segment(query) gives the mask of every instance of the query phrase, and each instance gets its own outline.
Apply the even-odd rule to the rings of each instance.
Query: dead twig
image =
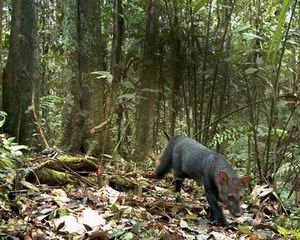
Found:
[[[41,142],[44,148],[49,148],[49,145],[46,139],[43,128],[42,127],[37,114],[35,102],[35,90],[33,90],[32,93],[32,110],[34,121],[35,121],[37,126],[37,130],[39,131],[39,135],[41,140]]]
[[[97,187],[97,185],[81,176],[81,175],[74,171],[69,167],[62,161],[56,158],[54,159],[61,164],[64,169],[65,170],[67,171],[72,175],[81,181],[88,185],[92,187]]]
[[[90,128],[90,133],[93,134],[94,134],[101,131],[111,122],[112,118],[111,115],[109,118],[100,124],[96,126],[91,129]]]

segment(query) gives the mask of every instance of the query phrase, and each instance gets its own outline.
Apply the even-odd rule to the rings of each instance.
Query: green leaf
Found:
[[[58,211],[58,213],[60,217],[67,216],[69,215],[69,213],[68,209],[63,208],[59,208]]]
[[[204,5],[208,4],[208,0],[200,0],[202,1],[198,1],[194,4],[193,9],[194,13],[197,13]]]
[[[280,13],[277,26],[275,32],[275,33],[273,36],[272,41],[269,48],[267,59],[273,63],[274,65],[277,58],[278,51],[280,46],[280,43],[282,39],[283,35],[283,28],[290,4],[291,4],[292,0],[284,0]]]
[[[121,82],[120,85],[125,88],[134,89],[135,89],[135,85],[130,81],[127,81],[125,80]]]
[[[14,151],[27,150],[28,148],[28,146],[24,145],[17,145],[13,146],[10,146],[10,150]]]
[[[154,89],[148,88],[145,88],[141,89],[141,91],[146,92],[158,93],[161,91]]]
[[[2,117],[2,120],[0,122],[0,127],[3,127],[4,124],[6,119],[7,114],[5,112],[1,111],[0,112],[0,117]]]
[[[250,28],[250,25],[243,25],[239,26],[233,30],[233,32],[238,33],[246,30]]]
[[[125,230],[117,228],[113,229],[111,234],[109,236],[110,239],[119,237],[120,236],[124,234]]]
[[[95,78],[99,79],[103,79],[106,80],[109,85],[113,84],[112,83],[112,78],[113,78],[110,72],[106,71],[94,71],[96,72],[91,72],[92,75],[96,75],[97,77]]]
[[[264,62],[262,58],[260,57],[259,56],[256,60],[256,64],[258,65],[262,65]]]
[[[26,174],[26,175],[33,172],[33,169],[29,167],[25,167],[27,168],[22,168],[16,169],[20,172],[22,172],[22,174]]]
[[[249,68],[245,70],[245,74],[248,75],[252,74],[258,71],[258,69],[256,68]]]
[[[121,239],[124,240],[130,240],[134,238],[134,234],[132,232],[128,232],[126,233],[123,235],[122,235]]]
[[[10,171],[10,172],[7,173],[6,178],[6,182],[11,185],[14,183],[14,178],[15,180],[16,173],[14,173]]]
[[[112,212],[117,212],[119,210],[117,206],[114,204],[113,204],[110,209]]]
[[[108,154],[103,154],[103,156],[109,159],[112,159],[114,157],[112,155]]]
[[[263,39],[259,36],[253,33],[249,32],[247,33],[243,33],[243,35],[244,39],[249,40],[257,39],[261,39],[261,40]]]
[[[7,167],[12,168],[16,167],[15,166],[12,160],[8,158],[5,158],[1,157],[0,160],[0,168]]]
[[[5,140],[4,145],[9,145],[13,143],[15,139],[15,137],[10,137],[3,140],[4,142]]]
[[[243,234],[250,234],[252,232],[252,228],[249,226],[240,226],[238,230],[240,231],[238,232],[241,232]]]
[[[31,183],[24,180],[20,181],[20,183],[25,187],[31,190],[35,191],[39,191],[39,189]]]
[[[118,96],[118,99],[129,100],[134,99],[136,97],[135,94],[131,93],[133,94],[125,94]]]

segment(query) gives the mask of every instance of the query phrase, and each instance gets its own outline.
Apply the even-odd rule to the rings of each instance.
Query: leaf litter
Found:
[[[251,204],[243,204],[244,214],[236,219],[232,218],[226,210],[224,211],[229,223],[228,227],[213,226],[207,219],[208,204],[203,194],[203,190],[193,181],[187,180],[181,193],[182,202],[177,204],[175,195],[173,191],[172,178],[168,177],[162,181],[154,178],[153,173],[136,167],[132,169],[113,169],[113,173],[106,173],[106,184],[99,189],[93,187],[77,186],[69,187],[38,185],[38,191],[23,192],[19,195],[15,208],[9,209],[0,202],[0,239],[121,239],[125,240],[130,239],[191,239],[201,240],[216,239],[220,240],[243,239],[257,240],[262,239],[291,239],[280,234],[274,222],[274,218],[284,213],[285,209],[272,189],[265,185],[255,187],[251,195]]]

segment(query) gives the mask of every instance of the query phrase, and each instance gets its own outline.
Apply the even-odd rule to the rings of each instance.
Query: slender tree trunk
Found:
[[[100,11],[101,9],[100,0],[92,0],[88,1],[82,0],[66,0],[64,4],[65,8],[64,21],[64,33],[65,55],[66,62],[65,65],[65,75],[66,85],[68,89],[64,109],[64,113],[62,127],[62,134],[60,140],[60,146],[64,149],[73,152],[79,152],[98,155],[102,152],[102,147],[105,141],[103,132],[93,134],[89,131],[95,126],[104,121],[104,85],[102,79],[98,79],[91,73],[97,71],[102,70],[103,60],[101,53],[101,37]]]
[[[180,95],[180,86],[182,86],[182,69],[183,59],[181,51],[181,42],[179,34],[179,26],[177,8],[176,4],[174,3],[174,18],[169,20],[173,22],[171,24],[170,22],[172,47],[171,53],[172,57],[172,73],[173,83],[171,97],[172,104],[171,111],[171,126],[169,134],[170,136],[174,136],[175,132],[176,123],[176,119],[178,114],[179,105],[178,103],[178,99]]]
[[[213,80],[211,90],[210,99],[208,103],[207,111],[206,115],[205,120],[206,125],[209,125],[212,119],[213,108],[213,104],[215,100],[215,94],[217,81],[220,61],[217,58],[216,60],[214,72],[212,82]],[[235,7],[236,0],[231,0],[231,4],[230,2],[231,7],[229,11],[228,16],[226,16],[226,21],[224,21],[224,30],[223,35],[220,41],[220,45],[218,51],[219,54],[223,52],[225,42],[226,38],[229,28],[232,15],[234,7]],[[206,143],[209,141],[210,136],[209,129],[208,128],[206,132],[205,133],[203,142]]]
[[[221,64],[220,65],[221,78],[218,85],[220,86],[218,96],[217,94],[218,102],[218,108],[216,111],[216,117],[219,118],[223,115],[225,111],[226,97],[227,91],[230,84],[230,66],[228,62],[225,62]],[[231,46],[230,17],[230,13],[229,9],[225,8],[223,12],[222,17],[224,24],[229,23],[228,30],[225,36],[223,45],[224,45],[223,49],[225,58],[230,58],[229,53]],[[214,125],[213,129],[212,127],[211,135],[215,134],[217,130],[217,125]],[[229,0],[227,4],[230,5],[230,0]]]
[[[38,11],[40,12],[39,19],[39,24],[40,36],[39,34],[40,42],[41,56],[42,56],[46,55],[49,49],[49,43],[50,39],[47,39],[47,32],[49,32],[45,30],[49,27],[47,24],[47,19],[49,19],[49,15],[47,15],[47,12],[49,12],[49,1],[43,1],[43,0],[39,2],[39,7]],[[46,76],[46,63],[42,57],[41,65],[41,69],[40,74],[41,72],[41,96],[45,95],[45,88],[47,83]]]
[[[192,36],[191,43],[193,47],[193,50],[191,54],[192,65],[192,69],[191,78],[193,81],[193,106],[193,122],[194,120],[193,127],[194,125],[193,134],[195,134],[199,129],[199,121],[198,123],[199,117],[198,113],[199,97],[199,84],[197,76],[198,66],[197,55],[198,55],[196,43],[194,37],[195,36]],[[192,20],[191,32],[193,32],[195,28],[194,23]],[[195,139],[200,140],[198,135]]]
[[[159,112],[158,117],[160,118],[157,120],[161,122],[161,125],[160,125],[163,129],[167,129],[168,126],[167,121],[167,115],[166,96],[165,88],[164,73],[164,57],[163,57],[165,53],[164,50],[163,42],[161,40],[159,47],[159,53],[160,57],[159,62],[159,88],[160,92],[158,101],[159,107]],[[160,107],[162,107],[162,110],[160,110]],[[164,131],[165,133],[168,131]]]
[[[206,26],[206,37],[204,49],[204,53],[202,69],[202,78],[200,96],[200,114],[199,112],[200,118],[199,123],[200,127],[198,128],[202,129],[205,125],[205,121],[206,117],[204,116],[205,108],[204,100],[205,94],[206,82],[207,84],[206,76],[207,64],[209,52],[209,46],[210,32],[211,22],[212,2],[214,1],[210,0],[209,2],[208,9],[208,18]],[[199,140],[204,143],[204,139],[205,137],[203,133],[201,133],[199,137]]]
[[[187,127],[187,133],[189,137],[191,133],[191,131],[190,117],[190,112],[187,96],[187,92],[184,81],[182,84],[182,93],[184,105],[185,114]]]
[[[106,107],[104,116],[107,121],[111,122],[114,113],[117,107],[118,116],[117,121],[119,127],[118,136],[118,141],[122,140],[121,139],[121,129],[123,110],[122,108],[117,106],[117,99],[118,87],[117,87],[121,80],[122,64],[121,60],[122,52],[122,46],[124,31],[124,22],[123,13],[122,0],[114,0],[113,28],[112,54],[111,55],[111,66],[112,82],[110,92],[106,99]],[[105,128],[105,139],[110,139],[108,133],[109,127],[108,123]],[[103,144],[103,151],[105,147]]]
[[[4,110],[3,109],[3,89],[2,72],[2,29],[3,13],[3,0],[0,0],[0,111]]]
[[[6,123],[5,131],[11,135],[16,137],[19,143],[31,145],[35,145],[34,138],[35,127],[32,109],[37,109],[38,104],[39,86],[39,82],[40,78],[39,73],[39,47],[37,29],[37,21],[35,1],[33,0],[24,1],[20,0],[12,0],[12,10],[11,30],[9,42],[9,51],[6,68],[6,72],[3,81],[3,106],[8,115],[7,125]]]
[[[111,91],[108,97],[106,105],[106,115],[105,113],[106,118],[110,118],[114,111],[116,102],[117,92],[118,91],[117,87],[121,79],[122,66],[121,65],[122,47],[124,28],[123,9],[122,4],[122,0],[114,0],[113,32],[112,51],[111,60],[111,64],[112,82]]]
[[[271,101],[270,115],[269,122],[268,131],[268,135],[266,143],[266,159],[264,171],[265,176],[267,176],[269,171],[269,166],[271,147],[271,138],[272,130],[274,127],[278,117],[278,105],[277,107],[278,102],[279,90],[279,86],[280,82],[279,82],[283,56],[285,52],[286,45],[291,24],[297,7],[297,1],[295,1],[293,5],[291,14],[285,35],[284,42],[283,42],[280,56],[274,79],[272,82],[273,97]],[[272,170],[276,169],[277,156],[276,149],[274,146],[273,153],[272,162],[273,168]]]
[[[135,160],[143,160],[149,153],[153,145],[153,134],[155,119],[155,109],[157,97],[156,91],[158,88],[159,73],[158,48],[158,6],[158,0],[147,0],[146,3],[147,10],[146,11],[147,16],[146,21],[146,30],[144,48],[144,54],[142,70],[140,81],[141,82],[140,91],[140,99],[139,103],[137,107],[137,118],[136,137]]]
[[[124,22],[123,13],[122,0],[114,0],[114,15],[113,19],[114,19],[113,29],[113,33],[112,54],[112,61],[111,61],[113,80],[113,86],[117,85],[119,83],[121,76],[121,65],[120,67],[121,61],[122,45],[123,41],[124,29]],[[113,90],[115,90],[114,87]]]
[[[111,93],[108,99],[107,103],[108,113],[105,115],[111,114],[114,108],[115,100],[116,102],[117,86],[121,79],[121,75],[122,69],[121,65],[122,47],[123,40],[124,26],[122,0],[114,0],[113,32],[112,52],[111,59],[111,71],[113,79],[112,80]]]
[[[255,177],[257,174],[258,178],[258,182],[261,183],[262,181],[262,172],[261,161],[259,157],[258,139],[257,134],[257,121],[255,118],[255,106],[251,105],[249,105],[249,113],[250,127],[253,135],[254,147],[254,155],[257,168],[257,170],[255,173]],[[251,97],[250,88],[248,82],[249,81],[245,78],[246,87],[247,89],[247,93],[248,103],[250,104],[253,100]]]
[[[253,171],[258,180],[257,182],[260,183],[263,181],[262,169],[263,163],[262,159],[260,158],[260,154],[258,146],[259,140],[258,142],[257,130],[259,123],[260,109],[260,105],[249,105],[249,116],[250,126],[252,133],[253,140],[254,146],[253,145],[254,155],[256,165]],[[252,76],[253,81],[252,85],[250,79],[245,78],[246,87],[248,103],[256,101],[262,97],[265,91],[264,87],[256,83],[262,79],[257,78],[256,74]],[[250,24],[255,25],[256,29],[256,35],[259,36],[260,34],[260,25],[262,21],[261,8],[261,4],[260,0],[255,0],[252,5],[256,7],[257,14],[255,18],[250,20]],[[256,62],[260,54],[257,49],[260,49],[260,39],[256,39],[255,44],[255,50],[249,57],[248,61],[253,63],[253,68],[257,68]],[[251,12],[252,7],[248,8]]]

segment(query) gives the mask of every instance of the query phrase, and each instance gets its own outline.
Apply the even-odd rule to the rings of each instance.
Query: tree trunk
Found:
[[[230,84],[230,73],[233,71],[230,71],[230,65],[229,63],[225,61],[224,63],[219,63],[220,69],[220,76],[222,76],[218,82],[219,89],[218,90],[217,99],[216,110],[214,111],[218,112],[215,114],[217,119],[224,115],[227,111],[226,110],[226,97]],[[224,37],[223,48],[223,52],[225,59],[230,57],[231,41],[231,35],[230,10],[226,7],[222,12],[222,21],[224,24],[228,23],[228,31],[227,29],[226,34]],[[213,136],[216,134],[217,130],[217,125],[216,123],[212,129],[211,134]],[[226,5],[230,5],[231,0],[230,0],[228,1],[227,1]]]
[[[140,99],[139,103],[137,107],[137,117],[135,159],[138,160],[143,160],[149,153],[152,147],[153,143],[153,131],[155,120],[155,110],[157,95],[156,91],[158,87],[159,74],[158,47],[158,0],[146,0],[147,8],[146,30],[144,48],[144,54],[142,70],[140,81],[141,82],[140,91]]]
[[[38,106],[39,80],[40,80],[39,71],[39,47],[37,29],[37,21],[35,1],[33,0],[24,1],[20,0],[12,0],[12,11],[11,30],[9,42],[9,51],[6,68],[3,81],[3,106],[8,116],[5,128],[5,131],[11,135],[16,137],[19,143],[30,145],[35,145],[34,139],[33,135],[35,131],[35,127],[34,122],[32,109]]]
[[[119,83],[121,76],[121,65],[120,67],[121,61],[122,46],[124,29],[123,9],[122,4],[122,0],[114,0],[114,17],[113,32],[113,36],[111,64],[112,74],[113,78],[112,85],[112,91],[113,95],[115,94],[117,89],[116,88],[118,83]]]
[[[101,47],[100,0],[93,0],[89,1],[79,0],[75,1],[65,0],[64,33],[65,55],[66,62],[65,69],[65,79],[68,90],[64,108],[64,113],[62,127],[62,133],[59,144],[65,150],[73,152],[79,152],[98,155],[102,152],[102,147],[105,141],[103,132],[91,134],[90,129],[104,121],[104,86],[103,79],[98,79],[91,73],[97,71],[102,70],[103,63],[103,59],[100,51]]]
[[[210,35],[212,34],[210,32],[212,17],[211,18],[212,12],[212,0],[210,0],[208,6],[208,17],[206,25],[206,37],[205,41],[204,52],[202,70],[202,76],[200,94],[200,108],[199,113],[200,117],[199,122],[199,128],[201,129],[206,126],[205,125],[205,118],[206,120],[205,111],[205,93],[207,85],[206,73],[207,69],[209,54]],[[203,134],[202,132],[198,138],[200,141],[204,143],[205,136],[204,132]]]
[[[3,109],[3,89],[2,72],[2,29],[3,13],[3,0],[0,0],[0,111],[4,110]]]
[[[217,83],[218,77],[220,64],[220,60],[218,57],[215,61],[214,73],[213,73],[211,90],[210,97],[205,118],[205,124],[206,126],[210,124],[213,118],[213,112],[214,102],[216,101],[216,97],[215,97],[218,81]],[[230,11],[229,9],[228,16],[226,13],[226,19],[223,23],[224,27],[224,31],[219,44],[218,54],[220,54],[224,52],[224,48],[227,34],[230,29],[229,29],[231,21],[231,19],[236,2],[236,0],[231,0],[230,7]],[[207,128],[207,129],[204,133],[204,139],[201,141],[205,144],[207,144],[211,138],[212,138],[214,133]]]
[[[121,80],[122,74],[122,63],[121,59],[122,53],[122,47],[124,31],[124,24],[123,11],[122,0],[114,0],[113,26],[113,36],[111,54],[111,69],[112,79],[111,88],[109,89],[109,93],[106,98],[104,118],[108,121],[104,129],[105,138],[110,140],[110,134],[108,133],[111,121],[115,112],[118,114],[117,122],[119,130],[118,131],[118,143],[121,138],[121,130],[123,110],[122,107],[119,107],[117,102],[118,86]],[[114,151],[118,150],[116,147]]]
[[[170,30],[171,44],[171,52],[172,60],[171,65],[172,63],[171,70],[172,82],[171,105],[170,122],[171,122],[169,134],[171,136],[175,136],[176,121],[178,113],[179,107],[178,100],[180,96],[180,86],[182,86],[182,66],[184,61],[182,56],[181,41],[179,34],[179,30],[180,28],[178,18],[178,11],[177,6],[175,1],[173,5],[174,7],[174,14],[169,13]]]

